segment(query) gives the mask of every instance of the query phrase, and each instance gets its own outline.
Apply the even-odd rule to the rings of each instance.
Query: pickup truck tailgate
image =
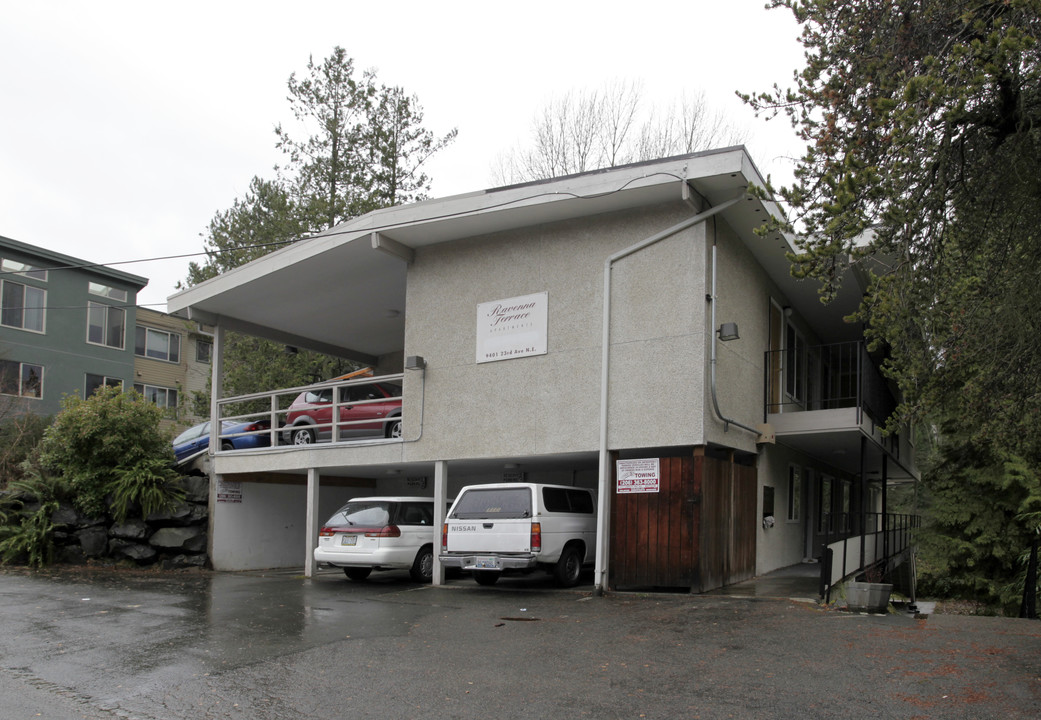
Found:
[[[531,521],[528,517],[523,519],[467,520],[448,520],[447,551],[454,553],[523,553],[530,552]]]

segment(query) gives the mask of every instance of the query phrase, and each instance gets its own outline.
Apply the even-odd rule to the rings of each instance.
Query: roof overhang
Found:
[[[376,211],[300,241],[169,297],[168,311],[229,329],[372,364],[382,355],[403,350],[406,274],[413,251],[427,246],[544,224],[647,206],[693,197],[695,205],[711,207],[740,196],[744,200],[723,212],[723,216],[779,286],[795,292],[786,255],[792,248],[787,238],[775,232],[764,238],[754,233],[769,215],[781,216],[776,203],[746,194],[749,186],[765,187],[764,181],[743,147],[734,147],[432,200]],[[811,310],[816,298],[795,300]]]

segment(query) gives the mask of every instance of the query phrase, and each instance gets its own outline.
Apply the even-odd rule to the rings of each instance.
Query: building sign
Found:
[[[242,485],[240,481],[227,481],[218,475],[217,492],[217,503],[242,503]]]
[[[481,363],[545,354],[547,350],[547,316],[548,294],[544,292],[481,304],[477,305],[476,362]]]
[[[616,475],[617,479],[616,490],[617,494],[640,493],[658,493],[660,488],[660,467],[658,458],[643,459],[616,460]]]

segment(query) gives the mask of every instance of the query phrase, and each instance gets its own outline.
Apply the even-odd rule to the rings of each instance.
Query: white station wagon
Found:
[[[318,546],[314,550],[315,561],[343,568],[347,577],[356,581],[365,580],[374,570],[407,569],[415,582],[429,582],[432,578],[434,523],[433,499],[420,497],[362,497],[351,500],[336,512],[320,530]]]

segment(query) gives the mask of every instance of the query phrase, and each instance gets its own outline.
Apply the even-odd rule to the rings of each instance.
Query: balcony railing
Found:
[[[896,401],[880,371],[870,357],[862,341],[848,342],[766,352],[766,396],[765,414],[849,408],[856,408],[859,422],[861,413],[865,412],[878,423],[885,422],[896,407]]]
[[[335,381],[224,398],[217,400],[218,416],[222,422],[219,450],[251,448],[292,444],[309,445],[315,442],[343,443],[384,439],[400,441],[400,432],[392,432],[402,422],[403,410],[401,387],[403,375],[395,374]],[[293,403],[298,400],[306,401],[306,408]],[[306,432],[310,442],[299,441]]]

